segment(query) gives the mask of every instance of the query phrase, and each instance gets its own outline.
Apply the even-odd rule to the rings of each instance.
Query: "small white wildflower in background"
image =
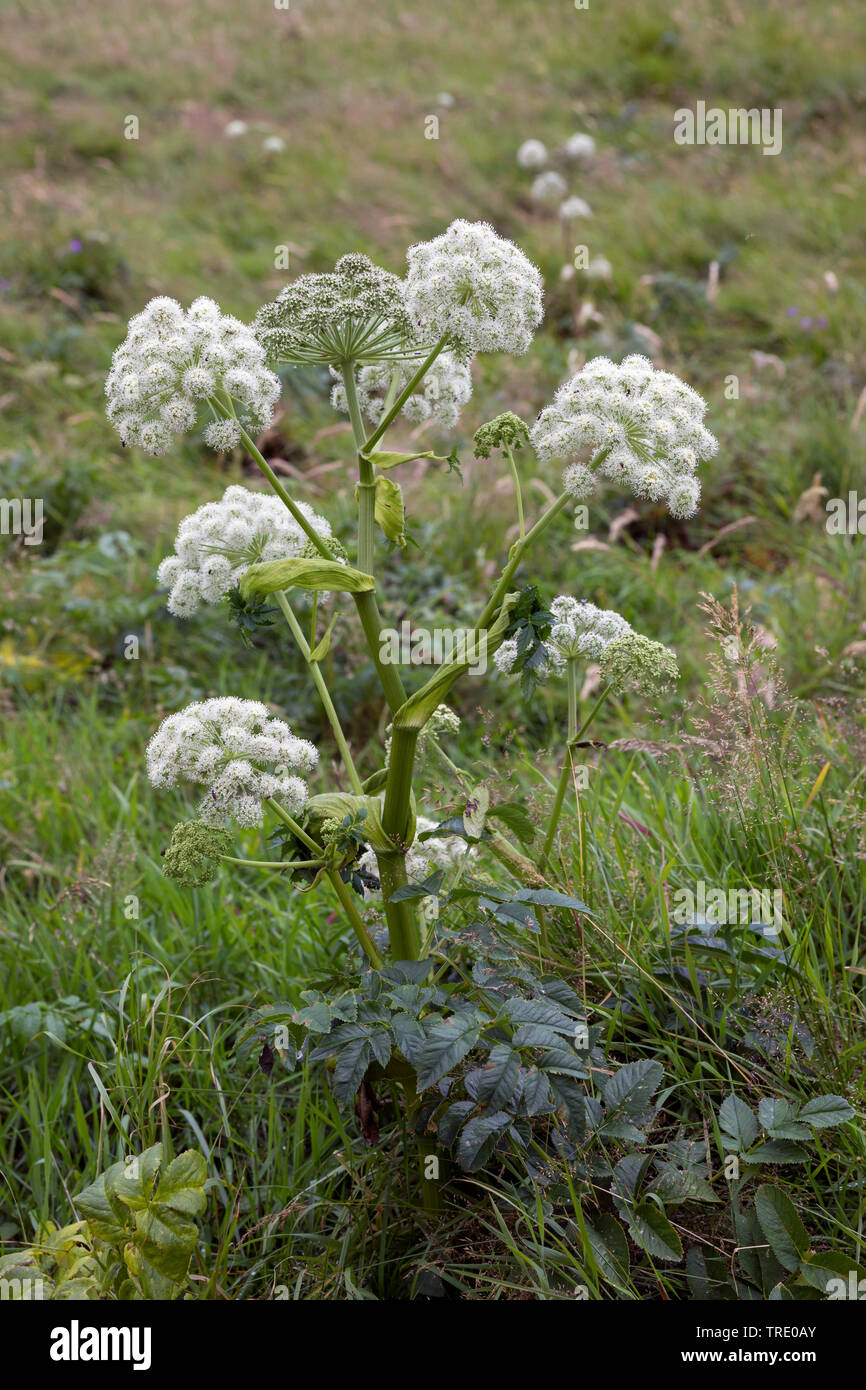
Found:
[[[472,378],[469,366],[446,349],[441,353],[428,370],[418,390],[407,398],[401,413],[407,420],[417,424],[431,418],[449,429],[456,425],[462,408],[470,399],[472,392]],[[401,392],[417,369],[417,362],[396,363],[393,368],[386,364],[372,365],[360,369],[356,381],[359,404],[363,414],[376,425],[382,416],[386,397],[390,391],[392,400]],[[345,413],[348,409],[344,384],[340,379],[333,388],[331,398],[334,408]]]
[[[339,367],[348,362],[366,365],[408,358],[416,347],[411,320],[403,296],[403,282],[361,254],[348,254],[338,260],[332,273],[303,275],[283,289],[276,301],[260,309],[252,327],[270,357],[295,365],[319,363]]]
[[[257,562],[297,557],[305,550],[309,539],[280,500],[271,493],[254,492],[239,485],[228,486],[220,501],[205,504],[180,522],[175,543],[175,553],[162,561],[157,572],[158,583],[169,590],[168,610],[179,617],[188,617],[196,611],[201,603],[216,604],[235,586],[248,568]],[[297,506],[323,538],[331,538],[330,524],[307,504],[300,501]]]
[[[282,152],[286,147],[286,143],[284,139],[277,135],[270,135],[265,137],[262,143],[262,147],[265,151],[272,152]]]
[[[233,447],[240,440],[240,425],[257,434],[270,425],[281,388],[279,380],[266,366],[264,351],[250,329],[237,319],[223,314],[217,304],[204,296],[195,300],[186,313],[174,299],[158,296],[130,320],[126,338],[113,355],[111,370],[106,380],[107,415],[125,445],[134,443],[153,456],[165,455],[175,435],[182,435],[196,426],[200,407],[211,397],[232,398],[237,419],[215,420],[204,429],[204,441],[219,452]]]
[[[479,352],[507,352],[517,355],[527,351],[542,317],[543,288],[540,273],[517,246],[498,235],[488,223],[471,223],[461,219],[452,223],[446,232],[430,241],[413,245],[407,253],[408,269],[404,292],[419,338],[434,342],[445,338],[459,355],[465,358]]]
[[[299,773],[311,773],[319,763],[315,745],[294,735],[287,723],[270,717],[267,707],[260,702],[232,697],[222,697],[194,703],[163,721],[147,745],[147,773],[153,786],[170,787],[185,783],[208,788],[198,813],[205,824],[218,825],[228,817],[247,827],[262,824],[264,799],[275,798],[292,814],[297,814],[305,804],[309,789]]]
[[[640,497],[665,502],[673,516],[686,517],[696,512],[701,492],[695,472],[700,461],[710,458],[717,450],[717,440],[702,424],[707,405],[697,392],[671,373],[655,369],[648,359],[635,354],[617,365],[605,357],[595,358],[559,388],[552,403],[542,411],[530,433],[533,445],[541,461],[574,461],[564,472],[564,487],[579,501],[593,494],[598,476],[622,483]],[[580,455],[599,455],[594,473]]]
[[[531,188],[531,197],[537,202],[548,204],[555,204],[561,201],[567,193],[567,184],[564,178],[554,170],[547,170],[536,177],[533,181]]]
[[[592,259],[582,272],[587,279],[601,281],[607,281],[612,278],[613,268],[611,262],[603,256],[599,256]]]
[[[592,213],[589,204],[583,199],[577,196],[571,196],[560,205],[558,216],[564,221],[570,221],[582,218],[592,218]]]
[[[596,147],[595,140],[590,135],[578,132],[569,137],[563,145],[563,153],[570,160],[583,160],[590,159],[595,155]]]
[[[436,105],[445,108],[452,108],[455,104],[455,98],[450,92],[441,92],[436,95],[435,101]]]
[[[539,170],[544,168],[548,161],[548,152],[546,146],[538,139],[528,139],[522,143],[517,152],[517,162],[520,168],[527,170]]]
[[[245,121],[238,119],[234,119],[227,124],[224,129],[224,135],[229,138],[237,138],[245,134],[249,128]]]

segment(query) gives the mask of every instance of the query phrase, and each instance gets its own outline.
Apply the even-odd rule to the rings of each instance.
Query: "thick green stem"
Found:
[[[401,757],[392,740],[383,827],[395,846],[394,852],[376,853],[392,956],[398,960],[417,960],[421,953],[421,936],[416,907],[411,901],[392,901],[393,894],[407,883],[405,856],[408,840],[414,743],[411,757]],[[359,481],[359,509],[357,565],[364,572],[375,576],[375,468],[365,456],[364,432],[354,375],[354,363],[342,365],[342,375],[358,457]],[[382,624],[374,591],[356,596],[357,608],[386,699],[393,714],[405,701],[405,691],[396,666],[382,660],[381,640]],[[397,797],[391,792],[392,779],[400,785]],[[394,780],[395,756],[396,769],[406,774]]]
[[[361,451],[364,439],[364,427],[356,387],[353,364],[349,363],[342,368],[342,375],[353,433],[358,453],[359,479],[359,515],[357,557],[357,566],[363,573],[375,575],[374,543],[375,539],[375,498],[376,492],[375,469]]]
[[[277,591],[274,595],[310,672],[330,724],[348,775],[353,792],[357,795],[363,794],[362,782],[356,769],[334,705],[318,663],[310,660],[311,650],[284,591]]]

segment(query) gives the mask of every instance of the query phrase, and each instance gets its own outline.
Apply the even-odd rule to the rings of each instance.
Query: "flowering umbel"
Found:
[[[605,357],[595,358],[557,390],[553,402],[542,411],[530,434],[540,460],[569,462],[563,478],[565,489],[579,501],[594,494],[598,476],[620,482],[640,497],[665,502],[673,516],[688,517],[697,510],[701,487],[695,475],[698,463],[713,456],[719,445],[702,422],[707,406],[697,392],[671,373],[655,369],[649,359],[633,354],[617,365]],[[594,470],[579,458],[594,455]]]
[[[415,391],[404,402],[400,412],[406,419],[415,424],[431,419],[447,428],[453,428],[457,423],[462,408],[470,399],[472,392],[472,379],[469,365],[444,349],[433,362]],[[383,363],[362,367],[357,375],[356,386],[360,410],[372,423],[377,424],[383,415],[387,398],[394,400],[408,384],[418,367],[416,359],[392,364]],[[343,412],[348,412],[345,384],[339,379],[332,390],[331,399],[334,408]]]
[[[105,385],[108,417],[124,444],[137,445],[153,456],[165,455],[174,437],[195,428],[203,404],[213,418],[204,431],[205,442],[221,452],[239,443],[241,426],[257,434],[270,425],[280,392],[280,381],[266,366],[264,351],[249,328],[238,320],[222,313],[217,303],[203,296],[194,301],[187,312],[172,298],[158,296],[130,320],[126,338],[115,352]],[[207,402],[214,398],[231,416],[223,419]]]
[[[405,298],[420,338],[433,341],[444,339],[463,357],[480,352],[526,353],[542,317],[543,286],[540,272],[513,243],[499,236],[488,223],[455,220],[442,235],[409,248]]]
[[[274,302],[260,308],[252,327],[271,359],[295,365],[314,364],[337,366],[350,362],[362,365],[398,361],[411,355],[414,349],[412,323],[403,297],[403,281],[359,253],[342,256],[331,273],[303,275],[286,287]]]
[[[568,661],[579,658],[600,663],[603,680],[620,692],[630,689],[646,691],[674,681],[678,674],[676,658],[671,650],[636,633],[626,619],[614,611],[601,609],[591,602],[561,594],[550,603],[549,614],[552,621],[541,652],[534,662],[535,677],[543,679],[564,674]],[[522,653],[519,640],[511,638],[500,647],[493,661],[500,674],[509,675],[521,669]]]
[[[158,584],[170,590],[167,607],[176,617],[188,617],[196,611],[201,603],[216,604],[235,586],[248,568],[255,563],[308,555],[312,546],[305,533],[277,497],[235,485],[228,487],[220,501],[205,504],[180,522],[175,543],[175,553],[162,561],[157,572]],[[330,524],[307,504],[302,502],[297,506],[327,543],[331,538]]]
[[[172,787],[184,782],[208,788],[198,810],[202,823],[220,826],[229,817],[242,826],[262,825],[264,800],[275,797],[290,814],[302,810],[309,791],[299,772],[311,773],[319,763],[315,745],[294,735],[286,722],[271,717],[264,703],[232,697],[221,697],[194,703],[164,719],[147,746],[147,768],[150,781],[157,787]]]

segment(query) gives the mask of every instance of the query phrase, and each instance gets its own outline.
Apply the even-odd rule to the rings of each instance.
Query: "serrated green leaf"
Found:
[[[161,1144],[156,1144],[138,1155],[130,1157],[117,1168],[112,1168],[106,1175],[106,1192],[110,1201],[113,1196],[131,1211],[142,1211],[153,1198],[155,1178],[162,1160],[163,1148]]]
[[[768,1163],[773,1164],[798,1163],[806,1162],[809,1157],[808,1151],[801,1145],[789,1140],[770,1140],[746,1152],[742,1156],[745,1161],[750,1164]]]
[[[479,1039],[480,1029],[477,1016],[474,1011],[465,1011],[445,1019],[439,1019],[427,1025],[424,1041],[418,1052],[415,1063],[418,1074],[418,1089],[419,1093],[439,1080],[463,1059]]]
[[[683,1250],[680,1238],[660,1207],[654,1202],[648,1199],[638,1203],[633,1212],[630,1227],[633,1236],[646,1252],[653,1257],[673,1261],[682,1259]]]
[[[199,1151],[186,1150],[174,1158],[160,1173],[154,1201],[188,1216],[198,1216],[204,1211],[206,1204],[205,1186],[207,1175],[205,1159]]]
[[[524,806],[518,802],[510,802],[497,805],[488,809],[488,818],[500,820],[524,847],[529,847],[535,839],[537,833],[536,828]]]
[[[853,1118],[855,1113],[852,1107],[842,1096],[827,1094],[812,1099],[799,1109],[798,1119],[816,1128],[826,1128],[835,1126]]]
[[[495,1148],[500,1138],[511,1126],[513,1117],[502,1111],[473,1118],[467,1124],[460,1135],[456,1152],[458,1162],[465,1171],[474,1172],[482,1168]]]
[[[664,1071],[662,1065],[656,1061],[643,1059],[625,1064],[605,1082],[602,1093],[606,1110],[611,1114],[616,1111],[623,1111],[632,1119],[640,1119],[646,1115],[652,1096],[662,1082]]]
[[[369,1035],[366,1034],[350,1038],[338,1052],[334,1074],[334,1096],[340,1104],[348,1104],[356,1094],[372,1057],[372,1052]]]
[[[735,1147],[742,1150],[751,1146],[759,1133],[759,1126],[754,1113],[748,1105],[732,1093],[722,1103],[719,1113],[720,1126],[735,1142]]]
[[[807,1251],[809,1243],[808,1234],[794,1206],[788,1197],[780,1188],[769,1185],[761,1185],[755,1194],[755,1207],[758,1220],[776,1258],[783,1267],[791,1272],[799,1270],[801,1258]]]
[[[489,1060],[482,1069],[477,1092],[477,1099],[493,1111],[512,1110],[519,1084],[521,1067],[520,1062],[520,1054],[507,1044],[498,1044],[491,1049]]]
[[[852,1274],[853,1276],[853,1295],[859,1300],[862,1296],[858,1286],[861,1280],[866,1280],[866,1269],[856,1264],[852,1257],[837,1251],[807,1252],[803,1258],[800,1267],[800,1274],[810,1286],[831,1297],[850,1298],[852,1293]],[[839,1286],[840,1279],[844,1287]]]

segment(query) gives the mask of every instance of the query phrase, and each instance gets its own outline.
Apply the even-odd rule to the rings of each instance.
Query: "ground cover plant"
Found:
[[[839,7],[829,33],[816,5],[778,11],[722,17],[710,5],[633,15],[586,16],[480,5],[459,61],[453,55],[454,5],[420,17],[378,6],[357,55],[335,44],[343,5],[269,16],[278,45],[226,5],[208,42],[184,7],[128,16],[137,51],[119,74],[107,33],[87,6],[65,77],[35,48],[29,15],[14,25],[8,100],[24,135],[4,140],[11,230],[3,258],[3,532],[2,1035],[0,1278],[14,1295],[59,1298],[814,1300],[856,1297],[862,1256],[863,577],[857,489],[862,465],[862,198],[856,178],[862,83],[854,8]],[[702,100],[785,111],[783,150],[678,147],[672,113]],[[535,50],[495,123],[479,119],[527,31]],[[291,49],[309,75],[289,123],[283,57]],[[23,509],[37,496],[45,508],[38,541]],[[410,50],[427,85],[402,73]]]

